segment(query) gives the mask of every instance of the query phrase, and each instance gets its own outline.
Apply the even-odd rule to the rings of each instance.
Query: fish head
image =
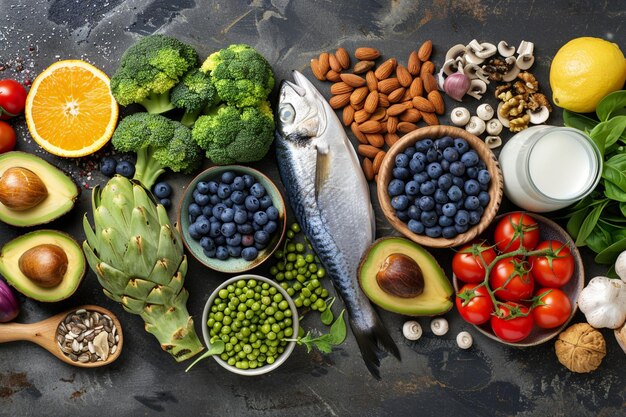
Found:
[[[280,87],[279,98],[277,109],[278,131],[286,140],[291,141],[298,145],[308,145],[312,139],[322,135],[327,125],[327,118],[324,98],[304,75],[297,71],[293,71],[294,82],[283,80]]]

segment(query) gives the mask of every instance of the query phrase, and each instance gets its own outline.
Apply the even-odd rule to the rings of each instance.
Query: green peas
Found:
[[[277,333],[281,331],[280,325],[279,325],[275,323],[271,325],[271,331],[275,333]]]
[[[284,333],[285,337],[291,337],[293,334],[293,328],[291,327],[287,327],[284,329]]]
[[[291,231],[293,231],[295,233],[299,233],[301,230],[300,225],[297,223],[293,223],[290,227]]]
[[[225,316],[227,317],[224,317],[222,321],[223,325],[230,325],[232,322],[232,318],[229,316]]]
[[[311,291],[306,287],[304,288],[303,288],[301,292],[302,294],[305,298],[309,298],[311,295]]]
[[[288,230],[286,234],[288,239],[293,239],[295,237],[295,233],[291,230]]]
[[[302,243],[297,243],[295,246],[296,251],[300,253],[304,252],[305,247],[304,246]]]
[[[300,274],[299,273],[296,277],[297,281],[301,283],[304,283],[306,281],[306,277],[304,275]]]
[[[294,253],[289,253],[287,256],[287,260],[291,262],[295,262],[296,260],[296,254]]]
[[[281,293],[278,293],[273,296],[273,301],[278,303],[279,302],[283,300],[283,297]]]
[[[276,266],[272,266],[270,269],[270,274],[274,276],[276,276],[278,273],[279,272],[277,267]],[[221,293],[219,298],[226,298],[226,296],[222,297],[221,297]],[[223,291],[225,290],[220,290],[220,293]]]
[[[313,264],[314,262],[314,256],[311,254],[307,254],[305,257],[305,261],[309,264]]]
[[[278,321],[282,321],[284,318],[284,313],[282,311],[278,310],[274,315],[274,319]]]
[[[221,289],[218,293],[219,298],[224,299],[226,299],[227,298],[229,293],[227,289]]]
[[[322,267],[321,267],[317,270],[317,274],[318,278],[324,278],[326,275],[326,270]]]
[[[271,306],[266,308],[265,313],[266,314],[269,316],[271,316],[275,313],[275,309]]]
[[[285,273],[281,272],[278,272],[275,276],[276,280],[279,281],[279,282],[284,280],[285,278]]]
[[[291,243],[289,243],[286,248],[288,253],[294,252],[295,250],[295,244]]]
[[[226,335],[231,332],[231,330],[230,326],[226,325],[221,328],[221,333],[225,335]]]
[[[266,335],[267,339],[271,341],[275,340],[277,336],[275,332],[271,331]]]

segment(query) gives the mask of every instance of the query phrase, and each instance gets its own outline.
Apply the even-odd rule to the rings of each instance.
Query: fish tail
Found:
[[[381,379],[379,370],[380,362],[379,355],[386,351],[390,353],[400,361],[400,353],[395,343],[384,326],[377,313],[374,311],[373,324],[369,325],[364,325],[355,320],[349,319],[350,325],[358,345],[367,368],[370,372],[377,380]]]

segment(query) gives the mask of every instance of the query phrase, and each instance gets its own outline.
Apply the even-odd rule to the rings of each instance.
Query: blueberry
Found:
[[[431,178],[436,179],[440,177],[443,173],[443,168],[442,168],[440,163],[438,162],[432,162],[434,163],[430,163],[427,167],[427,172],[430,177]]]
[[[217,221],[216,222],[210,223],[210,227],[209,236],[213,238],[218,238],[216,237],[220,236],[221,223]]]
[[[267,244],[262,244],[258,242],[256,242],[255,241],[254,246],[258,251],[265,249],[267,246]]]
[[[229,198],[225,199],[224,198],[223,203],[224,205],[229,208],[233,208],[234,204],[234,202]]]
[[[165,209],[169,209],[171,206],[171,200],[168,198],[161,198],[160,200],[159,198],[159,202]]]
[[[468,210],[474,210],[481,206],[477,196],[471,195],[470,195],[465,198],[464,203],[464,208]]]
[[[397,179],[404,180],[408,179],[411,175],[410,171],[406,168],[399,168],[397,167],[392,170],[393,177]]]
[[[208,183],[204,181],[201,181],[197,183],[196,188],[197,191],[202,194],[209,194],[211,188]],[[217,186],[217,183],[212,182]],[[217,192],[217,188],[216,188],[215,192]]]
[[[191,238],[197,240],[201,238],[203,236],[202,235],[198,229],[196,223],[189,224],[188,231]]]
[[[405,188],[405,184],[402,180],[396,179],[392,179],[394,180],[391,180],[388,186],[388,192],[391,197],[393,197],[399,195],[403,193]]]
[[[425,162],[420,159],[421,158],[415,158],[415,157],[410,160],[409,165],[409,169],[410,169],[412,173],[418,173],[422,172],[425,168]]]
[[[120,161],[115,168],[115,172],[118,174],[123,176],[127,178],[132,178],[135,172],[135,167],[131,162],[127,161]]]
[[[459,226],[467,225],[469,221],[469,213],[465,210],[458,210],[454,217],[455,223],[456,224],[461,225]]]
[[[468,167],[474,166],[478,164],[480,160],[477,154],[474,150],[469,150],[461,156],[461,162],[462,162]]]
[[[246,196],[244,192],[239,190],[234,190],[229,198],[236,204],[240,204],[244,203]]]
[[[250,188],[255,182],[255,181],[254,177],[248,174],[246,174],[242,176],[242,177],[244,181],[245,187]]]
[[[116,168],[118,163],[117,160],[111,157],[103,157],[100,163],[100,170],[102,174],[108,177],[112,177],[116,172]]]
[[[210,223],[220,222],[217,218],[211,215],[211,216],[208,217]]]
[[[462,189],[464,187],[465,181],[462,177],[457,176],[453,176],[452,179],[452,183],[458,187]]]
[[[395,214],[398,219],[404,222],[406,222],[409,220],[408,211],[406,210],[397,210]]]
[[[434,194],[434,199],[436,203],[444,204],[448,202],[448,197],[445,191],[444,191],[440,189],[436,189],[435,193]]]
[[[437,225],[436,225],[432,227],[427,227],[425,230],[425,234],[430,237],[435,238],[440,237],[442,232],[442,230],[441,226]]]
[[[411,159],[416,159],[420,161],[426,165],[428,161],[427,160],[426,153],[422,152],[418,152],[416,151],[412,157]]]
[[[452,147],[454,144],[454,140],[453,138],[449,136],[445,136],[445,137],[440,138],[435,141],[435,145],[439,150],[443,150],[447,148]]]
[[[464,233],[468,230],[469,226],[469,224],[461,225],[455,224],[454,227],[455,229],[458,234]]]
[[[434,148],[431,148],[427,150],[426,157],[428,162],[434,162],[438,160],[439,155],[438,151]]]
[[[443,191],[448,191],[449,189],[452,185],[452,176],[450,173],[446,173],[439,177],[437,181],[438,187]]]
[[[489,172],[485,169],[481,169],[478,173],[477,178],[476,178],[480,184],[489,184],[491,178]]]
[[[409,200],[407,196],[405,195],[398,195],[400,196],[396,196],[391,199],[391,206],[396,210],[405,210],[408,208],[409,204]]]
[[[254,196],[250,195],[246,197],[245,202],[245,206],[248,211],[253,212],[257,211],[260,207],[259,199]]]
[[[245,182],[241,176],[236,176],[238,177],[235,177],[232,183],[232,188],[233,190],[242,191],[245,189]]]
[[[434,180],[430,180],[432,181],[427,181],[421,184],[420,188],[419,189],[422,195],[429,196],[435,193],[436,187]]]
[[[482,213],[478,212],[480,211],[473,210],[469,212],[469,224],[474,225],[479,223],[482,216]]]
[[[433,145],[433,141],[430,139],[422,139],[424,140],[417,141],[415,145],[415,149],[420,152],[426,152]]]
[[[237,210],[241,210],[246,212],[247,215],[247,211],[245,205],[246,204],[233,204],[232,208],[237,211]]]
[[[238,246],[241,244],[242,236],[240,233],[236,233],[229,237],[226,237],[225,242],[227,245],[232,246]]]
[[[404,192],[409,196],[414,196],[418,194],[420,186],[419,185],[416,181],[411,181],[407,182],[404,188]]]
[[[277,222],[272,220],[270,220],[263,228],[263,230],[269,234],[272,234],[277,230],[278,226]]]
[[[452,203],[447,203],[443,205],[442,210],[443,215],[450,217],[452,217],[456,214],[457,210],[456,205]]]
[[[464,186],[464,190],[466,194],[472,196],[476,196],[478,195],[480,191],[480,187],[478,181],[474,180],[475,179],[471,179],[467,181],[466,181]]]
[[[195,223],[197,229],[200,234],[204,236],[209,234],[211,226],[211,225],[208,219],[204,216],[199,216],[196,221]]]
[[[461,161],[455,161],[450,164],[449,171],[451,174],[457,176],[461,176],[465,174],[466,167],[465,166]]]
[[[258,211],[254,213],[254,222],[259,225],[262,226],[266,224],[269,220],[269,219],[267,215],[264,211]]]
[[[254,229],[252,225],[249,223],[244,223],[246,224],[241,224],[237,226],[237,232],[241,233],[243,235],[248,235],[252,233],[253,233]]]
[[[244,224],[247,220],[247,212],[243,210],[239,209],[235,209],[234,211],[234,215],[232,220],[237,224],[239,225]]]
[[[216,258],[220,260],[227,260],[229,256],[228,250],[223,246],[218,246],[216,250]]]
[[[422,211],[417,206],[413,205],[412,205],[408,207],[407,214],[409,218],[415,220],[419,220]]]
[[[450,162],[444,159],[440,159],[442,160],[439,162],[444,172],[449,172]]]
[[[478,174],[479,170],[477,167],[468,167],[466,170],[466,176],[471,179],[477,179]]]
[[[438,217],[435,211],[429,210],[431,211],[423,211],[420,217],[421,222],[422,222],[425,227],[431,227],[437,224],[438,218]]]
[[[465,139],[460,138],[456,138],[455,140],[454,138],[454,146],[459,153],[459,154],[463,154],[467,152],[470,148],[469,149],[469,145]]]
[[[196,217],[202,214],[202,209],[196,202],[192,203],[188,206],[188,213],[192,216]]]
[[[218,187],[218,189],[217,193],[218,197],[224,200],[231,196],[232,190],[229,184],[221,183],[220,183]]]
[[[458,186],[454,185],[448,190],[447,194],[450,201],[455,202],[460,201],[463,195],[463,194],[461,190]]]
[[[257,182],[250,187],[250,194],[260,199],[260,198],[264,196],[266,191],[262,184],[261,184]]]
[[[228,238],[229,237],[233,236],[236,232],[236,226],[234,222],[228,222],[221,225],[220,231],[224,237]]]
[[[242,250],[241,255],[243,259],[247,261],[251,261],[255,259],[258,255],[258,250],[254,247],[247,247]],[[253,242],[252,240],[251,245]]]
[[[202,208],[202,214],[208,218],[213,217],[212,212],[213,206],[209,204],[203,207]]]
[[[203,250],[204,255],[208,257],[209,258],[215,258],[216,254],[216,249],[213,249],[209,251],[205,250]]]
[[[417,234],[423,234],[425,229],[423,223],[419,221],[412,219],[410,219],[407,225],[410,231]]]
[[[277,208],[276,207],[272,205],[273,206],[268,207],[265,211],[267,215],[269,220],[273,220],[273,221],[277,220],[279,216],[279,212]]]
[[[424,172],[426,171],[415,174],[413,177],[414,181],[415,181],[420,185],[425,182],[429,180],[430,178],[426,172]]]
[[[214,240],[207,236],[205,236],[200,239],[200,246],[205,250],[209,251],[215,248],[214,242]]]
[[[241,246],[232,246],[228,245],[227,247],[228,253],[231,257],[235,258],[239,258],[241,256],[242,248]]]
[[[439,203],[436,203],[435,206],[435,211],[438,216],[444,215],[443,214],[442,210],[443,204]]]
[[[270,238],[270,237],[269,233],[268,233],[263,230],[258,230],[260,231],[255,232],[254,237],[255,242],[263,244],[267,244],[269,242]]]
[[[488,191],[489,189],[489,184],[480,184],[480,190],[483,191]]]
[[[452,226],[454,223],[454,219],[445,215],[440,215],[438,220],[438,224],[443,227]]]
[[[270,196],[266,194],[259,199],[260,208],[264,210],[271,206],[273,203]]]
[[[223,222],[232,222],[234,218],[235,212],[236,211],[231,208],[227,208],[222,211],[222,213],[220,219]]]
[[[490,198],[489,193],[485,191],[480,191],[478,195],[478,197],[480,204],[481,207],[485,207],[489,204]]]
[[[447,239],[451,239],[455,237],[458,234],[455,227],[451,225],[452,226],[447,226],[442,228],[442,231],[441,236]]]
[[[218,188],[219,188],[219,184],[215,181],[211,181],[207,183],[208,187],[208,192],[211,194],[217,194]],[[198,185],[200,184],[199,182]]]
[[[460,156],[457,150],[453,147],[448,147],[444,149],[442,154],[444,159],[449,162],[451,163],[457,161],[460,157]]]
[[[418,206],[421,210],[426,211],[433,210],[435,207],[435,200],[431,197],[424,195],[423,197],[422,195],[418,201]]]
[[[416,151],[415,147],[408,147],[402,152],[410,158],[416,153]]]
[[[225,237],[220,234],[218,236],[214,238],[214,241],[216,246],[225,245]]]
[[[211,194],[209,198],[209,202],[211,205],[215,205],[219,203],[221,203],[222,200],[216,195],[218,194]]]
[[[409,164],[409,158],[406,154],[402,153],[399,153],[395,158],[395,163],[396,167],[406,168]]]
[[[222,214],[227,207],[222,203],[219,203],[214,206],[212,210],[212,214],[218,219],[221,219]]]

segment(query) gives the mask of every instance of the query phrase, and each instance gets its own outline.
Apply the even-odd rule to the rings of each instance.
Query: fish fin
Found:
[[[325,183],[329,173],[330,165],[330,151],[329,146],[325,141],[321,141],[316,144],[317,155],[316,159],[315,184],[315,193],[316,199],[319,195],[321,190]]]
[[[366,366],[374,378],[381,380],[379,368],[380,362],[379,356],[385,351],[390,353],[399,360],[401,360],[400,353],[395,343],[375,312],[375,321],[373,327],[359,327],[356,321],[349,320],[351,327]]]

